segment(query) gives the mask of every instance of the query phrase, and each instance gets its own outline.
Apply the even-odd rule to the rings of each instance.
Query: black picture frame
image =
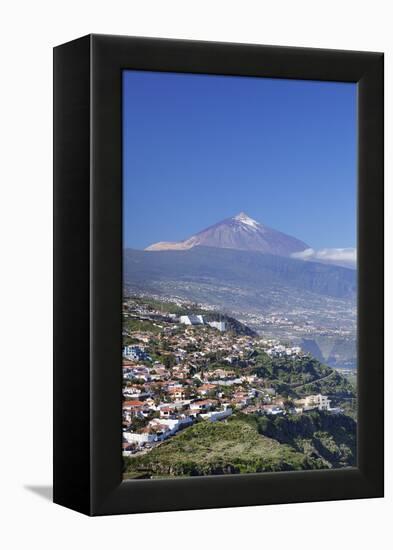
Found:
[[[89,35],[54,48],[54,502],[89,515],[97,515],[379,497],[383,496],[384,463],[383,440],[383,102],[383,53],[377,53],[98,35]],[[354,82],[358,84],[358,204],[358,464],[356,468],[330,470],[199,477],[168,480],[144,480],[122,481],[121,428],[122,184],[122,92],[121,76],[124,69]]]

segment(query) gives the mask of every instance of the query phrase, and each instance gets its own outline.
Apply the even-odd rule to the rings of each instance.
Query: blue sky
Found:
[[[124,246],[141,249],[154,242],[182,240],[214,223],[243,211],[260,222],[301,239],[314,248],[356,247],[356,84],[136,71],[123,71],[123,166],[124,188]]]

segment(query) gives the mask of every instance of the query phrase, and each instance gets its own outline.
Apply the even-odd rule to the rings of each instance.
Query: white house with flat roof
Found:
[[[316,395],[311,395],[307,396],[303,399],[298,401],[298,403],[303,405],[304,410],[317,409],[321,411],[325,410],[328,411],[330,410],[330,404],[331,402],[326,395],[318,394]]]
[[[232,414],[232,409],[229,407],[225,407],[223,410],[213,411],[208,412],[201,415],[202,418],[211,422],[213,422],[221,420],[228,417]]]
[[[180,323],[187,325],[202,325],[204,324],[204,320],[202,315],[182,315],[184,316],[180,316]]]
[[[153,442],[158,441],[158,437],[156,433],[152,433],[146,431],[141,433],[131,432],[123,432],[123,436],[125,440],[129,443],[135,443],[139,445]]]

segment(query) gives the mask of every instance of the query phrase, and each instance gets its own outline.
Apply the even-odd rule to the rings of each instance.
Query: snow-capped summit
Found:
[[[255,229],[261,226],[257,221],[250,217],[244,212],[240,212],[240,213],[233,217],[233,219],[239,222]]]
[[[294,253],[303,251],[310,248],[307,244],[295,238],[268,227],[260,223],[246,214],[244,211],[203,230],[187,239],[179,242],[159,242],[151,245],[145,249],[151,251],[176,250],[186,250],[198,246],[202,246],[254,251],[282,256],[289,256]]]

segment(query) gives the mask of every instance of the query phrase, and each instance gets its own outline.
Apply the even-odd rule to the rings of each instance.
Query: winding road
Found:
[[[334,374],[335,374],[335,371],[333,371],[328,374],[318,379],[313,380],[305,383],[297,384],[287,384],[292,388],[296,388],[296,389],[312,384],[317,383],[330,377]]]

